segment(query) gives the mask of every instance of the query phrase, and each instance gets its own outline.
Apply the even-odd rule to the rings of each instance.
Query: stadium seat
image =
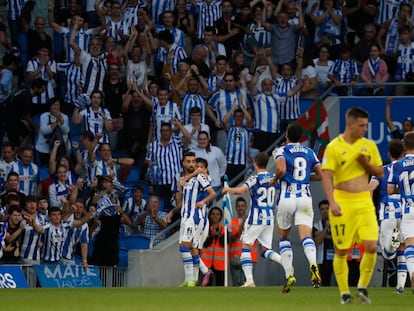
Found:
[[[137,236],[125,236],[120,238],[119,241],[119,245],[120,249],[124,249],[128,250],[135,249],[147,249],[149,248],[150,238],[141,235],[137,235]]]

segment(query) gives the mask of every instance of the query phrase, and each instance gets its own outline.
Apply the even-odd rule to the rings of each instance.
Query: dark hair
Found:
[[[6,66],[10,66],[13,62],[16,66],[18,63],[18,58],[13,54],[5,54],[3,57],[3,66],[8,67]]]
[[[11,215],[14,212],[22,213],[22,208],[18,205],[13,205],[9,207],[7,211],[7,214]]]
[[[220,221],[222,220],[223,216],[223,210],[220,208],[216,206],[214,206],[209,210],[208,215],[208,217],[209,219],[213,210],[217,210],[219,211],[221,216]]]
[[[237,206],[237,203],[241,201],[245,203],[246,204],[247,204],[246,200],[242,197],[240,195],[238,198],[237,196],[236,203]]]
[[[164,41],[168,44],[173,44],[174,40],[173,35],[167,30],[163,30],[158,33],[158,39]]]
[[[190,115],[196,113],[200,113],[201,115],[201,111],[200,107],[196,106],[195,106],[191,108],[190,111]]]
[[[297,123],[295,122],[293,122],[289,124],[286,131],[286,135],[290,142],[296,143],[299,142],[302,135],[303,130],[301,126]]]
[[[196,158],[196,163],[202,163],[206,169],[207,167],[208,169],[208,161],[206,159],[199,157]]]
[[[269,157],[267,153],[265,152],[261,152],[257,154],[254,161],[259,168],[264,169],[266,168],[268,163]]]
[[[33,195],[29,195],[25,197],[25,203],[31,202],[35,202],[37,203],[38,201],[36,197],[36,196]]]
[[[167,122],[162,122],[160,126],[161,129],[163,126],[166,126],[170,128],[171,130],[172,126],[171,123]]]
[[[183,156],[183,162],[185,158],[188,157],[195,157],[195,152],[189,151],[188,151],[184,153]]]
[[[18,195],[16,194],[9,194],[6,196],[5,203],[7,205],[9,205],[11,201],[16,201],[20,202],[20,199]]]
[[[48,208],[48,213],[49,215],[53,212],[59,211],[61,214],[62,210],[58,207],[54,207],[52,206]]]
[[[404,147],[402,141],[398,139],[394,139],[389,142],[388,149],[390,154],[394,159],[398,159],[403,155],[404,151]]]
[[[32,81],[31,86],[32,89],[37,88],[42,88],[42,87],[47,85],[47,82],[41,78],[37,78]]]
[[[369,116],[368,112],[365,110],[359,107],[353,107],[349,109],[348,110],[346,113],[346,119],[350,118],[354,119],[361,118],[368,118]]]
[[[325,200],[321,200],[318,204],[319,209],[321,206],[321,205],[325,205],[328,204],[329,206],[329,204],[328,200],[324,199]]]
[[[59,97],[54,97],[50,99],[49,99],[47,103],[48,107],[50,108],[53,104],[57,102],[61,103],[61,101]]]
[[[204,131],[200,131],[198,135],[198,138],[203,134],[207,136],[208,142],[208,146],[207,144],[206,151],[207,153],[211,152],[211,148],[209,135],[208,132]]]
[[[13,171],[14,172],[9,172],[7,176],[7,180],[9,180],[9,178],[13,176],[19,178],[19,174],[18,173]]]
[[[216,29],[212,26],[206,26],[204,30],[204,32],[211,32],[214,36],[216,33]]]
[[[89,130],[83,132],[79,135],[86,139],[91,140],[89,141],[93,141],[95,137],[93,133]]]
[[[216,64],[218,61],[225,60],[227,63],[227,57],[223,55],[218,55],[216,58]]]
[[[12,143],[8,141],[3,143],[1,148],[3,149],[7,147],[12,147],[10,148],[14,149],[14,147]]]

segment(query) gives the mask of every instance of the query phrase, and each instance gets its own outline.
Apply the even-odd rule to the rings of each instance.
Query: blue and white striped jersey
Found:
[[[395,77],[398,80],[405,80],[409,72],[414,72],[414,42],[410,42],[412,43],[408,46],[405,46],[401,44],[398,47],[397,56],[398,54],[397,61],[397,68],[396,72]]]
[[[299,96],[300,96],[299,92],[289,97],[287,96],[287,92],[292,89],[298,84],[298,80],[295,74],[289,80],[285,80],[280,74],[275,81],[275,91],[279,98],[279,105],[280,119],[285,120],[296,120],[300,115]]]
[[[57,70],[65,73],[66,79],[66,84],[64,102],[69,104],[73,104],[73,103],[80,95],[79,91],[79,87],[81,82],[81,66],[78,66],[73,63],[57,63]]]
[[[122,40],[122,36],[120,35],[128,35],[129,33],[128,25],[126,23],[122,18],[118,21],[114,21],[110,18],[107,18],[107,25],[109,26],[109,30],[107,32],[107,36],[110,37],[114,38],[116,42],[121,42]]]
[[[280,178],[280,189],[279,198],[295,198],[305,196],[311,197],[310,189],[309,186],[311,173],[315,167],[321,164],[313,150],[298,143],[290,143],[273,151],[273,156],[275,161],[280,157],[285,158],[286,164],[286,174]]]
[[[59,226],[55,226],[50,223],[46,224],[43,228],[44,230],[43,234],[44,238],[41,255],[41,259],[47,262],[53,262],[51,263],[58,262],[62,257],[62,253],[63,245],[66,240],[68,231],[72,224],[72,220],[71,222],[61,223]]]
[[[157,165],[157,177],[156,184],[164,185],[168,184],[172,184],[174,179],[181,174],[182,170],[182,164],[181,166],[182,156],[182,144],[181,140],[177,137],[172,137],[166,147],[161,144],[159,139],[154,139],[149,146],[148,151],[146,156],[146,160],[150,160],[152,163]]]
[[[88,178],[92,182],[96,176],[114,176],[114,181],[117,180],[118,171],[117,166],[113,164],[109,165],[103,160],[96,158],[94,162],[90,164],[90,161],[87,161],[87,171],[89,175]]]
[[[270,182],[274,175],[266,171],[267,172],[260,172],[255,175],[249,177],[245,183],[248,187],[250,192],[251,198],[251,208],[248,216],[246,220],[248,224],[267,225],[272,225],[274,222],[274,208],[275,196],[276,192],[275,187],[270,185]]]
[[[87,222],[80,227],[76,227],[68,226],[66,238],[62,247],[62,257],[71,260],[74,258],[75,253],[76,249],[76,245],[79,243],[85,244],[89,243],[89,227]],[[69,219],[69,220],[64,222],[67,227],[67,222],[71,223],[74,219],[73,214]]]
[[[20,250],[20,254],[23,259],[36,260],[40,260],[40,248],[41,234],[34,231],[33,225],[27,223],[20,237],[20,245],[19,243]],[[41,223],[41,219],[37,216],[35,219],[37,225],[42,226],[46,223]]]
[[[166,11],[174,11],[176,4],[176,0],[152,0],[151,13],[152,11],[152,20],[154,23],[158,23],[160,15]]]
[[[54,81],[53,77],[49,77],[47,70],[45,66],[43,66],[40,72],[35,78],[41,78],[47,82],[46,91],[41,94],[33,97],[32,103],[37,104],[44,104],[48,102],[51,98],[55,97],[54,89],[55,85],[55,81]],[[28,73],[36,71],[41,65],[40,64],[39,59],[36,57],[28,61],[27,66],[26,72]],[[53,60],[48,60],[48,64],[52,72],[56,74],[56,62]]]
[[[190,112],[191,108],[195,107],[199,107],[201,111],[201,118],[200,122],[203,123],[205,122],[206,106],[205,98],[200,94],[198,93],[192,94],[186,91],[182,97],[182,118],[184,122],[184,124],[188,124],[191,123]]]
[[[181,29],[174,27],[170,29],[169,30],[169,32],[172,34],[173,38],[173,42],[179,46],[184,48],[185,46],[185,38],[184,33]],[[158,24],[155,29],[155,31],[157,34],[162,31],[167,30],[168,30],[166,27],[164,25]]]
[[[103,90],[103,82],[106,71],[107,64],[103,58],[94,58],[88,53],[82,50],[80,56],[80,60],[82,68],[82,75],[83,93],[87,93],[90,96],[93,90]]]
[[[129,35],[129,28],[134,25],[138,25],[139,20],[138,19],[138,13],[139,7],[138,5],[135,7],[128,6],[123,10],[122,15],[122,20],[123,20],[126,27],[127,27],[128,31],[127,35]]]
[[[8,223],[7,221],[3,221],[5,222],[0,222],[0,258],[2,257],[3,253],[3,248],[5,245],[5,238],[7,233]]]
[[[245,126],[240,127],[230,127],[227,134],[226,158],[228,164],[237,165],[246,165],[248,160],[248,149],[250,138],[250,134],[248,130]]]
[[[173,51],[173,57],[171,61],[171,71],[174,76],[178,73],[178,63],[182,60],[188,57],[183,47],[180,46],[175,43],[173,43],[173,44],[168,52],[165,48],[161,47],[158,49],[157,56],[157,60],[165,65],[167,62],[169,51],[172,51]]]
[[[51,184],[48,189],[50,206],[53,207],[63,207],[63,202],[62,204],[61,200],[63,197],[68,198],[69,194],[69,189],[70,183],[69,185],[69,180],[66,180],[65,184],[59,181],[56,181]]]
[[[198,14],[196,34],[196,38],[204,38],[204,31],[206,26],[214,26],[214,23],[222,16],[222,12],[221,8],[222,0],[213,0],[209,3],[203,0],[197,0],[196,14]]]
[[[127,214],[130,218],[132,222],[135,222],[139,216],[141,214],[144,212],[146,204],[147,204],[146,200],[142,199],[140,203],[135,202],[134,198],[132,197],[131,197],[126,200],[125,201],[123,205],[123,212]]]
[[[234,98],[236,100],[239,108],[241,107],[239,97],[241,95],[242,100],[244,107],[249,107],[249,101],[247,97],[246,91],[243,89],[237,89],[233,92],[225,90],[220,90],[213,94],[208,103],[213,107],[217,114],[217,119],[221,122],[223,118],[231,108],[233,103]],[[229,124],[233,124],[233,118],[232,115],[229,119]]]
[[[207,216],[207,209],[205,205],[203,208],[197,208],[196,203],[202,200],[207,196],[208,196],[207,189],[211,187],[211,184],[209,176],[202,174],[198,174],[187,181],[183,188],[183,197],[182,201],[181,216],[183,220],[193,218],[196,225],[200,222],[200,219],[205,219]]]
[[[170,123],[172,126],[172,128],[176,128],[172,121],[175,117],[182,123],[182,117],[177,104],[171,101],[169,101],[163,106],[160,105],[159,102],[154,105],[153,106],[150,122],[153,126],[153,139],[160,139],[161,135],[160,129],[162,123]]]
[[[213,92],[218,90],[222,88],[224,88],[224,75],[221,77],[216,76],[218,75],[212,75],[207,78],[208,90],[209,92]]]
[[[376,13],[375,24],[378,26],[382,26],[382,25],[386,20],[391,19],[397,17],[400,4],[403,3],[407,3],[407,1],[405,0],[377,0],[377,9]]]
[[[93,36],[93,29],[86,29],[82,28],[77,31],[75,37],[75,44],[79,46],[83,51],[87,52],[88,50],[89,39]],[[65,27],[62,27],[60,33],[63,37],[64,41],[65,53],[65,61],[68,62],[72,62],[74,59],[74,54],[75,56],[73,49],[70,47],[69,40],[71,33],[73,30],[69,28]]]
[[[15,161],[14,160],[10,162],[6,162],[4,159],[0,158],[0,191],[1,193],[4,189],[4,185],[7,179],[7,177]]]
[[[99,141],[99,143],[109,143],[109,137],[105,127],[105,122],[101,115],[97,112],[93,111],[90,106],[83,110],[79,114],[83,117],[83,121],[85,130],[90,130],[95,136],[98,132],[103,133],[102,137]],[[100,107],[100,111],[108,120],[112,121],[111,115],[110,115],[109,111],[105,108]]]
[[[278,95],[274,94],[267,95],[263,93],[259,93],[255,96],[253,104],[255,121],[255,129],[258,129],[264,132],[277,133],[279,132],[280,120],[279,103],[278,99]]]
[[[10,172],[15,172],[19,174],[19,190],[29,195],[37,195],[37,187],[40,180],[39,174],[39,170],[37,165],[31,162],[26,167],[21,161],[17,161],[13,163]]]
[[[371,179],[378,183],[379,203],[379,207],[378,216],[379,220],[401,218],[402,216],[401,199],[401,195],[399,194],[388,195],[387,189],[391,168],[393,164],[391,163],[384,166],[384,176],[380,179],[374,175]]]
[[[8,19],[11,20],[16,21],[21,15],[22,8],[23,8],[26,2],[26,0],[8,0]]]
[[[399,189],[401,195],[402,203],[402,214],[410,214],[414,213],[414,180],[413,176],[414,166],[414,154],[406,154],[404,158],[395,162],[393,164],[389,173],[388,184],[397,185]]]

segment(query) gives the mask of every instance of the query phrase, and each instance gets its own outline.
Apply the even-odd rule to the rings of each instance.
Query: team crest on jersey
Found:
[[[343,243],[344,242],[340,239],[338,239],[337,244],[339,244],[339,245]]]

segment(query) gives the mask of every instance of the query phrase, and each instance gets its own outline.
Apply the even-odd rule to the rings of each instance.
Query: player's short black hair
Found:
[[[299,142],[302,135],[303,131],[302,127],[297,123],[295,122],[293,122],[289,124],[286,131],[286,135],[290,142],[296,143]]]
[[[403,155],[404,151],[404,147],[402,141],[398,139],[394,139],[389,142],[388,149],[390,154],[394,159],[398,159]]]

